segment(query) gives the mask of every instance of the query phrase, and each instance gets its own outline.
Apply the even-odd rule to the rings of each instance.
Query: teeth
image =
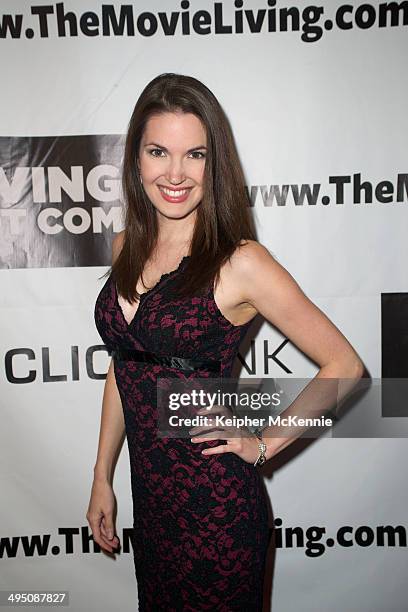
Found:
[[[188,191],[187,189],[175,191],[160,187],[160,190],[166,194],[172,197],[179,197],[186,194]]]

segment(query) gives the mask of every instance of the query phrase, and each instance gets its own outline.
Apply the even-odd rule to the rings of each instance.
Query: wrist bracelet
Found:
[[[265,455],[267,448],[266,444],[264,442],[263,443],[261,430],[255,430],[254,433],[258,440],[258,443],[259,455],[257,459],[254,464],[254,466],[260,465],[259,466],[263,465],[266,461],[266,455]]]

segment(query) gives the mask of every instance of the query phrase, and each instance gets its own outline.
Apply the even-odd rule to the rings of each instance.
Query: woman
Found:
[[[112,267],[95,305],[95,320],[99,333],[112,355],[104,390],[100,435],[92,492],[87,515],[96,543],[111,553],[119,544],[114,523],[113,465],[125,433],[129,450],[134,518],[132,540],[140,610],[154,611],[189,610],[261,610],[263,581],[269,530],[267,508],[260,475],[254,465],[269,459],[293,440],[251,435],[221,439],[222,433],[210,435],[203,429],[191,438],[158,436],[156,378],[229,377],[239,346],[256,314],[260,313],[321,366],[318,376],[360,377],[362,362],[343,335],[305,295],[287,271],[256,240],[249,213],[243,173],[228,121],[213,93],[194,77],[163,73],[148,84],[135,105],[127,133],[123,172],[123,191],[126,204],[125,230],[113,240]]]

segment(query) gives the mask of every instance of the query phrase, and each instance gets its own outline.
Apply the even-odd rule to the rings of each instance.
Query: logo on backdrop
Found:
[[[369,523],[357,525],[346,524],[337,527],[321,525],[287,525],[281,517],[275,517],[269,531],[269,538],[273,538],[274,547],[281,549],[302,551],[307,558],[318,558],[324,555],[329,555],[332,550],[345,548],[347,549],[370,548],[373,552],[385,548],[390,550],[407,549],[407,527],[403,524],[390,524],[370,525]],[[50,533],[42,533],[15,535],[2,534],[0,538],[0,560],[20,558],[39,558],[71,555],[100,554],[101,547],[95,542],[88,526],[74,526],[55,526],[54,531]],[[132,527],[123,527],[118,529],[117,534],[121,540],[121,554],[132,552]]]
[[[0,268],[22,268],[81,267],[110,265],[110,237],[123,229],[122,218],[123,208],[120,199],[120,170],[124,144],[124,135],[96,135],[92,136],[74,136],[10,138],[0,136]]]
[[[188,0],[182,0],[179,4],[174,2],[173,10],[164,11],[162,5],[158,12],[151,11],[148,3],[143,7],[138,6],[138,10],[130,4],[102,4],[97,12],[90,11],[87,6],[82,14],[79,10],[65,9],[64,3],[33,5],[25,7],[28,14],[23,14],[20,5],[18,14],[9,13],[0,16],[0,38],[17,39],[87,37],[140,37],[149,38],[156,35],[169,37],[188,36],[258,34],[264,35],[277,33],[300,32],[300,40],[306,43],[318,42],[325,33],[332,31],[341,32],[358,31],[376,28],[384,29],[408,25],[406,2],[383,2],[378,6],[366,3],[360,5],[340,4],[336,7],[310,5],[301,7],[294,5],[288,7],[278,6],[276,0],[259,1],[259,7],[244,6],[244,0],[208,3],[193,8]]]

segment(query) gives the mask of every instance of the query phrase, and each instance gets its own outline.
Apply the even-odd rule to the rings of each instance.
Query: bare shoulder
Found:
[[[272,262],[273,266],[274,260],[266,247],[254,240],[242,240],[228,261],[220,269],[220,283],[216,290],[215,300],[226,318],[236,325],[244,324],[255,316],[259,312],[251,298],[252,294],[251,288],[254,284],[262,286],[262,282],[265,282],[265,263]]]
[[[234,265],[240,273],[248,273],[253,274],[260,266],[277,264],[279,265],[267,247],[254,240],[243,240],[233,255]]]
[[[267,247],[254,240],[244,240],[236,249],[230,260],[230,268],[229,273],[234,281],[243,293],[243,299],[245,299],[245,288],[255,283],[265,281],[267,277],[271,280],[278,277],[282,280],[282,273],[287,273],[281,264],[276,260]]]
[[[116,234],[112,241],[112,262],[113,264],[116,260],[121,251],[123,244],[125,230],[120,231],[117,235]]]
[[[268,248],[255,240],[245,240],[237,247],[230,260],[230,265],[224,269],[224,277],[230,289],[234,287],[233,293],[235,304],[246,305],[247,309],[251,307],[255,311],[265,315],[265,306],[268,305],[268,314],[270,314],[269,306],[272,302],[276,306],[282,304],[285,310],[289,303],[281,298],[286,294],[293,299],[296,295],[303,295],[303,291],[290,273],[277,261]]]

